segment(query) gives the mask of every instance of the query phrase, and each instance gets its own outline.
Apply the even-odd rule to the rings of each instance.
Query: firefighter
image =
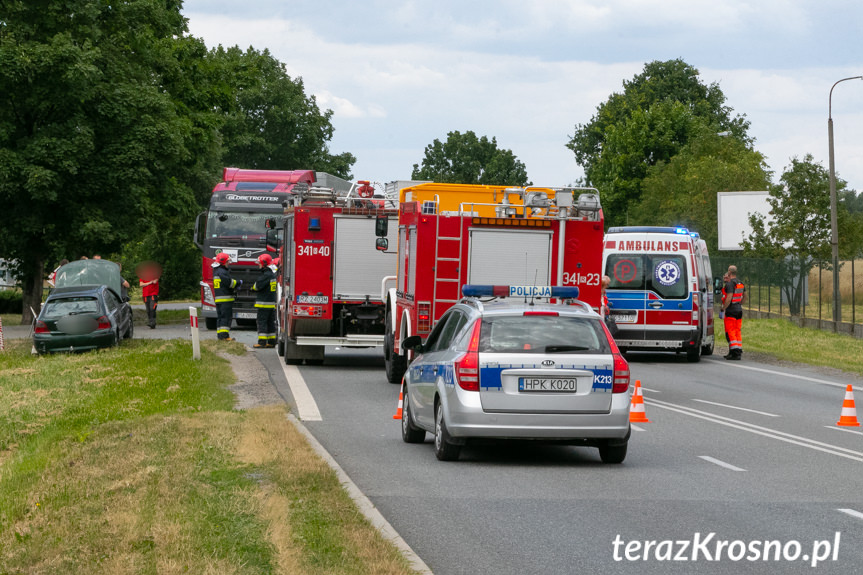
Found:
[[[724,357],[728,360],[742,360],[742,324],[743,310],[742,305],[746,299],[745,286],[737,277],[737,266],[730,265],[727,272],[728,280],[725,285],[722,303],[722,315],[724,315],[724,324],[729,340],[729,353]]]
[[[243,281],[233,279],[227,265],[231,259],[228,253],[222,252],[216,255],[213,265],[213,274],[214,294],[217,313],[217,336],[220,341],[231,341],[230,332],[235,291],[239,289]]]
[[[251,289],[257,293],[256,298],[258,342],[252,347],[257,348],[275,348],[276,332],[276,297],[277,283],[276,274],[277,268],[269,254],[262,254],[257,259],[257,263],[262,272]]]

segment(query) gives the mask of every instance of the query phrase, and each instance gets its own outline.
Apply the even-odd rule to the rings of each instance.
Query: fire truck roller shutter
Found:
[[[470,253],[468,279],[468,284],[495,284],[550,285],[552,235],[550,231],[543,232],[520,230],[472,229],[470,235]]]
[[[368,295],[372,301],[380,301],[382,277],[396,274],[398,264],[396,250],[398,229],[396,225],[389,225],[388,232],[389,245],[394,248],[385,253],[378,251],[368,239],[375,236],[375,218],[346,216],[335,218],[335,237],[334,296],[343,299],[363,299]]]

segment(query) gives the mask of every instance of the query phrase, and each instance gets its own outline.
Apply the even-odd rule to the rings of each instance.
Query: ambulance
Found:
[[[682,227],[627,227],[610,227],[605,236],[602,268],[611,281],[607,290],[610,314],[619,330],[614,340],[621,351],[670,351],[685,353],[688,361],[697,363],[702,355],[712,355],[714,348],[714,297],[710,261],[706,243],[694,232]]]

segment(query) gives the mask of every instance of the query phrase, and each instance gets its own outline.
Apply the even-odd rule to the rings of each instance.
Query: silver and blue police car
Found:
[[[527,439],[598,447],[602,462],[619,464],[625,459],[630,431],[629,366],[617,348],[601,317],[587,304],[577,300],[577,287],[519,286],[464,286],[462,299],[443,315],[425,341],[416,335],[405,339],[402,347],[415,355],[404,376],[404,393],[401,429],[404,442],[423,443],[427,432],[434,435],[434,453],[439,460],[458,460],[462,446],[476,439]]]

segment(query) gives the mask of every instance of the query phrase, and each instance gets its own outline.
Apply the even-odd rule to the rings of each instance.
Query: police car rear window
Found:
[[[487,353],[546,353],[607,354],[611,352],[605,333],[598,319],[567,316],[494,316],[482,318],[479,351]]]

